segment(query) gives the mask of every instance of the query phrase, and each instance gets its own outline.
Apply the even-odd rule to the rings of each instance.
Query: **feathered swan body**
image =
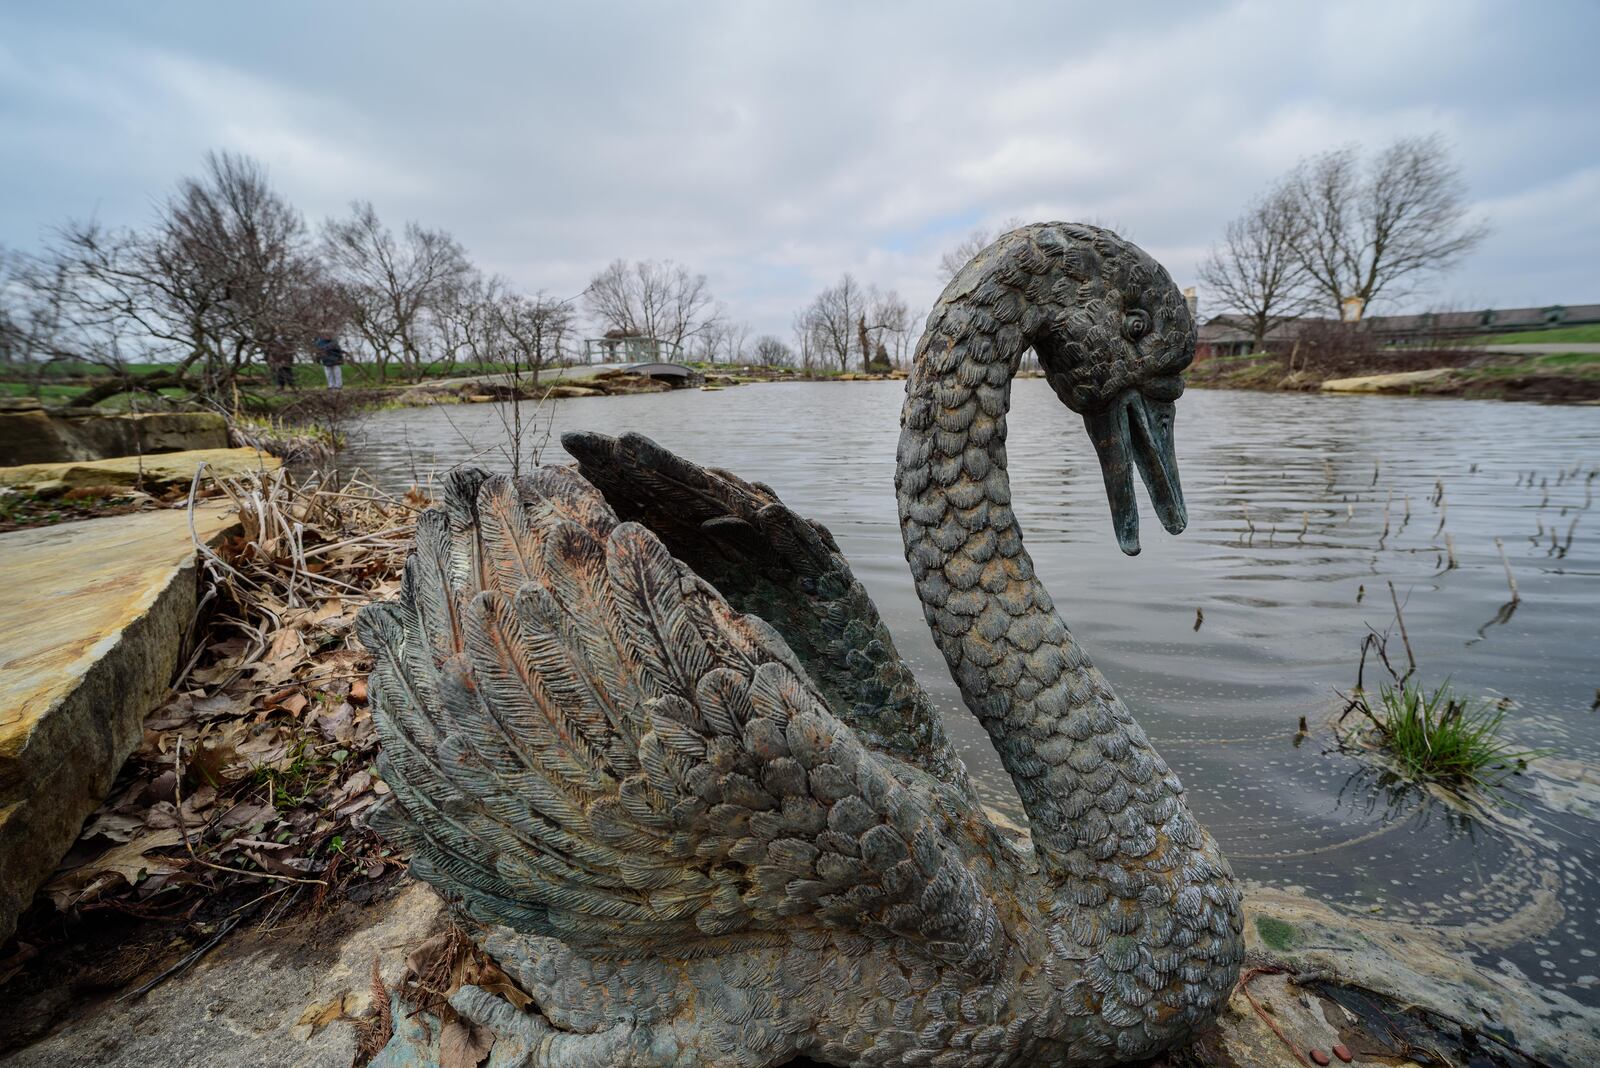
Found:
[[[561,1067],[779,1064],[798,1054],[838,1065],[1098,1066],[1150,1055],[1180,1043],[1217,1012],[1236,978],[1242,953],[1239,896],[1224,858],[1187,811],[1180,783],[1057,615],[1023,548],[1004,467],[1009,382],[1031,346],[1064,403],[1084,416],[1100,456],[1122,547],[1138,551],[1131,472],[1141,470],[1160,518],[1175,533],[1185,522],[1171,446],[1171,411],[1193,350],[1193,323],[1169,276],[1142,251],[1099,228],[1044,223],[1007,233],[952,280],[929,319],[908,381],[896,482],[906,553],[931,628],[970,709],[984,723],[1029,815],[1032,846],[1017,845],[988,821],[934,711],[827,531],[787,510],[769,488],[686,462],[639,436],[567,435],[578,468],[543,467],[520,482],[469,470],[450,476],[443,506],[423,514],[399,599],[363,612],[385,777],[394,792],[380,829],[413,851],[413,870],[485,927],[484,945],[536,998],[538,1013],[525,1013],[470,987],[456,1006],[500,1035],[492,1063]]]

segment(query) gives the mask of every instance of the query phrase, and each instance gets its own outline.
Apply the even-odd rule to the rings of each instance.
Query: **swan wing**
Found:
[[[683,458],[634,432],[615,438],[589,431],[563,435],[563,447],[577,459],[582,476],[599,490],[620,517],[645,524],[681,562],[712,584],[736,610],[761,617],[780,633],[834,713],[866,744],[956,788],[972,804],[966,770],[950,745],[936,709],[895,646],[891,634],[827,528],[790,510],[770,487]]]
[[[1013,863],[990,827],[925,790],[908,786],[832,712],[781,636],[757,617],[740,614],[642,524],[620,521],[597,490],[570,468],[542,468],[522,481],[459,470],[446,479],[443,505],[423,513],[398,598],[362,611],[358,633],[375,658],[369,686],[380,737],[379,771],[393,793],[374,826],[411,852],[413,869],[475,918],[604,953],[682,956],[717,952],[731,943],[778,941],[809,927],[819,937],[913,937],[933,956],[983,972],[994,957],[1000,913],[985,884],[984,865]]]

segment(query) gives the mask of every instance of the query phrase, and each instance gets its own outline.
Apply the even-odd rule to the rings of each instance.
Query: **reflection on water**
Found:
[[[1178,447],[1191,524],[1182,537],[1167,537],[1146,509],[1142,556],[1129,560],[1116,549],[1097,465],[1080,423],[1038,380],[1016,384],[1009,447],[1013,495],[1031,553],[1058,606],[1189,788],[1193,806],[1245,877],[1298,888],[1355,911],[1467,929],[1485,966],[1517,970],[1590,1004],[1600,1003],[1600,849],[1595,844],[1600,712],[1600,508],[1592,508],[1600,462],[1600,411],[1480,402],[1193,391],[1179,403]],[[796,384],[551,402],[553,429],[637,430],[688,456],[773,485],[789,505],[831,528],[948,721],[974,775],[1002,808],[1016,803],[984,733],[966,713],[923,624],[901,551],[891,482],[902,387],[898,383]],[[1518,748],[1550,747],[1560,755],[1512,791],[1517,807],[1494,819],[1465,819],[1421,792],[1388,790],[1352,759],[1327,751],[1325,723],[1336,688],[1352,684],[1361,635],[1391,621],[1388,581],[1394,581],[1424,679],[1516,700],[1509,725]],[[366,420],[351,459],[397,488],[463,461],[504,469],[499,405],[380,412]],[[1513,606],[1494,538],[1501,538],[1522,599]],[[1315,731],[1296,745],[1301,715]]]

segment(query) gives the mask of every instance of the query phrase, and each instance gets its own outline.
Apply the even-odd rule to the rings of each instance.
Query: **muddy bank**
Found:
[[[1474,350],[1424,352],[1401,350],[1381,350],[1357,360],[1338,360],[1326,366],[1274,355],[1214,357],[1195,364],[1186,375],[1189,387],[1298,392],[1365,392],[1401,395],[1513,400],[1546,403],[1600,403],[1600,355],[1588,353],[1525,354]],[[1365,379],[1360,385],[1346,388],[1335,384]]]

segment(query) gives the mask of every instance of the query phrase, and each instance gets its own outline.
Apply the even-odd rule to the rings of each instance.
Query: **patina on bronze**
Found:
[[[1057,395],[1085,420],[1101,459],[1117,536],[1126,553],[1139,549],[1132,471],[1141,472],[1163,525],[1177,533],[1186,522],[1172,444],[1172,413],[1194,345],[1194,324],[1168,273],[1142,251],[1101,228],[1055,223],[1018,228],[986,248],[949,284],[929,319],[907,386],[895,484],[907,557],[934,636],[970,709],[986,727],[1030,818],[1031,848],[990,823],[933,709],[826,529],[789,511],[769,487],[691,463],[638,436],[566,435],[577,468],[543,467],[522,481],[462,470],[447,479],[443,506],[423,514],[399,599],[363,612],[360,635],[376,659],[370,686],[382,739],[381,773],[394,792],[380,829],[411,851],[413,869],[482,926],[483,945],[536,998],[527,1014],[474,987],[456,995],[456,1008],[500,1036],[491,1063],[549,1067],[779,1064],[797,1054],[838,1065],[1102,1066],[1180,1045],[1221,1008],[1243,955],[1239,895],[1224,857],[1187,811],[1181,784],[1063,623],[1025,553],[1004,467],[1009,386],[1024,353],[1035,350]]]

